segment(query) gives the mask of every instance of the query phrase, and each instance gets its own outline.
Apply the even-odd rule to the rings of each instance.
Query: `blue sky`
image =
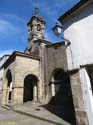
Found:
[[[0,56],[4,55],[2,54],[10,53],[15,50],[22,51],[27,47],[27,22],[30,18],[33,12],[34,12],[34,9],[37,5],[39,8],[39,13],[46,21],[47,22],[46,27],[46,31],[45,35],[46,39],[54,42],[61,41],[58,37],[54,36],[51,29],[55,24],[58,18],[68,10],[76,4],[80,0],[0,0]]]

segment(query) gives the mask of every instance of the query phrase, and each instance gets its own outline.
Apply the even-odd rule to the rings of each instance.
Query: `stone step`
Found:
[[[6,105],[2,105],[2,107],[8,110],[12,109],[11,108],[11,106],[4,104]]]

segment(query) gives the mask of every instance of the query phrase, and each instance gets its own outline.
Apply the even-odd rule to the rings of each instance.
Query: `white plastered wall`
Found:
[[[72,16],[67,20],[63,22],[64,32],[64,34],[65,38],[69,39],[71,43],[72,59],[73,57],[74,68],[78,68],[81,65],[89,64],[93,63],[93,4],[91,4],[84,8],[83,9]],[[67,50],[68,63],[68,67],[69,69],[73,69],[72,64],[71,66],[71,61],[69,60],[72,60],[70,56],[68,55],[69,47]]]

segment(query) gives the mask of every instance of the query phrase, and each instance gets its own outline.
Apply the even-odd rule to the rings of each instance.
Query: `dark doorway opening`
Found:
[[[63,70],[59,68],[57,70],[56,68],[52,74],[52,77],[50,81],[50,84],[48,84],[52,87],[51,85],[54,84],[55,95],[51,97],[51,98],[48,104],[53,105],[57,108],[58,108],[58,111],[57,110],[53,110],[53,109],[46,106],[46,108],[47,108],[53,113],[57,115],[66,121],[74,125],[76,124],[75,113],[73,101],[71,88],[69,74]],[[61,108],[59,110],[58,106],[59,107]]]
[[[24,89],[23,102],[32,101],[33,101],[34,97],[34,86],[37,86],[38,79],[37,78],[35,75],[27,75],[24,80]]]
[[[54,78],[52,78],[53,80],[54,81],[50,81],[50,86],[52,82],[53,83],[55,87],[55,96],[53,97],[53,101],[52,103],[52,99],[50,103],[53,104],[60,105],[64,105],[62,104],[67,105],[69,102],[69,105],[72,105],[73,104],[72,97],[71,89],[69,75],[61,69],[58,69],[54,70],[52,77]]]
[[[12,98],[12,75],[10,70],[8,69],[6,74],[7,82],[7,86],[8,90],[7,95],[7,102],[10,103]]]

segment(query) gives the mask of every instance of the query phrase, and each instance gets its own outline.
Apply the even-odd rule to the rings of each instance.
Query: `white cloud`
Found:
[[[41,11],[45,13],[47,13],[45,14],[49,17],[53,17],[51,18],[49,19],[54,19],[52,18],[56,16],[54,15],[57,15],[57,12],[54,8],[54,6],[51,6],[43,2],[41,3],[37,3],[36,5],[35,1],[32,5],[34,7],[38,6],[36,7],[40,8]]]
[[[6,17],[10,19],[17,20],[18,22],[25,23],[25,20],[18,16],[14,14],[8,13],[4,14],[6,13],[1,13],[0,15],[4,15],[2,16]]]
[[[19,33],[19,30],[16,26],[9,22],[5,20],[0,20],[0,37],[7,37],[9,35],[16,35],[14,34]]]
[[[10,19],[14,19],[19,21],[24,22],[24,19],[19,16],[15,15],[17,14],[8,13],[0,12],[0,16],[3,17],[8,17]]]
[[[0,57],[1,57],[7,54],[11,54],[14,50],[0,50]]]
[[[63,14],[74,5],[79,1],[81,0],[55,0],[48,2],[50,1],[45,1],[39,2],[41,1],[33,2],[31,1],[33,0],[29,0],[32,4],[33,8],[37,6],[39,9],[40,7],[40,11],[46,15],[49,19],[50,20],[54,22],[55,21],[60,17],[58,16],[61,16]]]
[[[8,37],[8,38],[12,36],[16,37],[17,36],[18,38],[19,34],[21,38],[21,34],[22,35],[24,31],[23,32],[22,28],[26,28],[25,22],[26,22],[24,19],[14,14],[8,13],[0,13],[0,18],[1,16],[0,21],[0,37],[3,38]]]

